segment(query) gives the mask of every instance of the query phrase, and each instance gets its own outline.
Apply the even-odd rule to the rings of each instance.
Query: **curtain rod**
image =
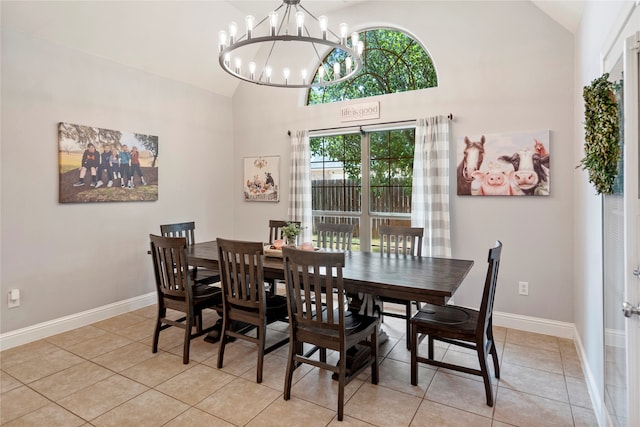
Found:
[[[409,120],[394,121],[378,123],[374,123],[362,125],[355,125],[343,126],[327,128],[317,129],[312,129],[308,132],[318,132],[336,130],[346,129],[353,128],[359,128],[361,133],[364,133],[363,127],[372,126],[376,126],[396,124],[405,124],[414,123],[417,119],[407,119]],[[453,114],[451,113],[447,115],[448,120],[453,120],[454,118]],[[289,129],[286,133],[291,137],[291,132]]]

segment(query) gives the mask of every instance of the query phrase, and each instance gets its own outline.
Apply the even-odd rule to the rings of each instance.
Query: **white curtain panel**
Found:
[[[312,241],[312,201],[310,167],[310,144],[308,131],[304,130],[291,133],[290,143],[291,145],[291,162],[289,183],[290,187],[288,215],[290,221],[300,221],[302,228],[300,243]]]
[[[451,257],[450,224],[449,196],[449,119],[445,116],[437,116],[418,120],[416,124],[413,176],[411,221],[413,227],[424,227],[423,252],[424,256]]]

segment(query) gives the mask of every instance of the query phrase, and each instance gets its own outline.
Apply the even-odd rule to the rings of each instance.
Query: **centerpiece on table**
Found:
[[[281,228],[281,232],[285,239],[285,244],[289,246],[297,246],[297,239],[300,234],[302,229],[297,223],[289,222],[287,225]]]

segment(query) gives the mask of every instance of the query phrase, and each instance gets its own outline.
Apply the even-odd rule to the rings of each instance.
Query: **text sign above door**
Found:
[[[379,102],[375,101],[376,102],[370,102],[354,104],[340,108],[340,116],[341,122],[345,122],[372,119],[380,119],[380,107]]]

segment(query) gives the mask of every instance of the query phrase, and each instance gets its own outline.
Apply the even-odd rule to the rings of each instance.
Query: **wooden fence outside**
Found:
[[[315,233],[315,224],[324,222],[354,224],[354,239],[360,238],[360,219],[357,215],[353,217],[347,217],[349,212],[362,212],[360,185],[355,181],[347,180],[333,180],[329,181],[317,180],[312,180],[312,197],[313,203],[312,210],[317,211],[332,212],[346,212],[345,216],[324,216],[319,212],[313,215],[313,229]],[[371,198],[371,212],[411,213],[411,192],[403,187],[396,187],[377,187],[372,191],[376,194]],[[378,239],[378,228],[379,224],[403,225],[410,225],[410,220],[405,218],[372,218],[372,239]]]
[[[362,211],[361,200],[361,191],[360,187],[356,181],[346,180],[333,180],[329,181],[319,180],[312,180],[312,190],[313,210],[332,211],[355,212]],[[381,212],[410,213],[411,209],[411,191],[402,186],[390,186],[386,187],[373,187],[373,194],[370,201],[372,212]]]

